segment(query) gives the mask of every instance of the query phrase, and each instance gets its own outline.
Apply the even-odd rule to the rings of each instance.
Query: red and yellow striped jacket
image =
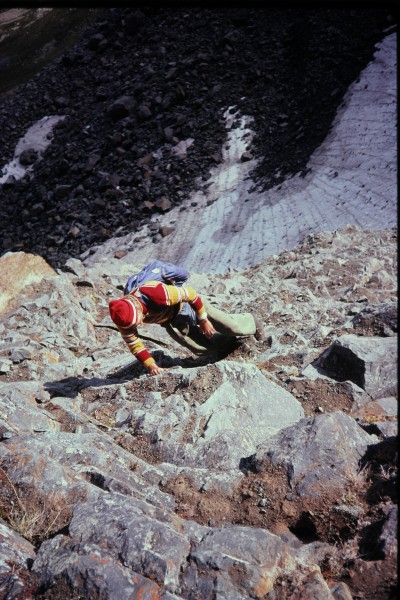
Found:
[[[181,310],[183,302],[188,302],[191,306],[199,319],[204,318],[205,310],[202,300],[195,290],[189,286],[185,286],[179,287],[155,281],[150,281],[129,293],[125,298],[134,303],[136,307],[142,311],[144,316],[143,323],[149,323],[166,324],[175,318]],[[155,361],[149,352],[145,347],[138,333],[136,326],[130,326],[126,328],[118,327],[123,339],[127,344],[131,352],[145,367],[149,368]]]

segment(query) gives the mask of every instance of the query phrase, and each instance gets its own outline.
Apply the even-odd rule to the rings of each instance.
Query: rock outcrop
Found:
[[[0,260],[0,314],[4,314],[12,303],[15,305],[19,295],[23,288],[34,283],[38,283],[45,277],[57,275],[56,273],[42,257],[22,252],[10,253],[3,254]]]
[[[261,319],[268,336],[263,342],[250,337],[224,359],[194,357],[155,326],[142,326],[152,339],[147,345],[167,371],[161,376],[150,377],[130,355],[108,317],[107,300],[120,294],[133,266],[116,258],[89,266],[77,259],[69,260],[64,271],[50,272],[44,266],[39,277],[24,284],[15,276],[16,302],[4,313],[0,325],[3,341],[0,357],[0,507],[0,596],[5,598],[40,597],[159,598],[277,598],[353,598],[363,588],[362,573],[374,563],[373,593],[389,598],[396,581],[396,410],[394,365],[397,327],[392,317],[395,301],[396,240],[394,230],[370,232],[351,227],[307,238],[301,246],[270,259],[255,268],[222,277],[192,273],[190,281],[204,295],[229,312],[252,311]],[[31,261],[31,257],[10,254],[4,260]],[[379,282],[375,276],[373,256],[380,263]]]
[[[379,339],[368,337],[360,337],[350,334],[339,337],[326,352],[316,361],[316,365],[321,367],[332,377],[339,380],[349,380],[363,388],[372,398],[377,399],[396,393],[398,380],[397,373],[397,339],[392,337]]]

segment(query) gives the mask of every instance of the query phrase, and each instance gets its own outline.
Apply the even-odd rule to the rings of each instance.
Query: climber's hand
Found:
[[[164,371],[168,370],[167,369],[157,366],[159,365],[154,364],[149,367],[150,375],[154,376],[155,375],[161,375]]]
[[[204,319],[200,321],[200,327],[201,331],[205,336],[209,338],[213,336],[216,332],[217,333],[215,329],[211,323],[208,319]]]

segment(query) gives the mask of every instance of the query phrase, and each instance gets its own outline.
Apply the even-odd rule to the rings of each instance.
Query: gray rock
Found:
[[[133,410],[130,416],[131,422],[131,428],[135,434],[147,434],[152,442],[159,442],[178,443],[181,439],[186,425],[189,421],[191,415],[189,405],[183,400],[182,396],[173,394],[164,400],[153,396],[148,396],[148,401],[144,403],[145,410]]]
[[[145,120],[150,118],[151,116],[152,118],[152,113],[149,106],[145,104],[140,104],[137,108],[137,116],[141,119]]]
[[[239,443],[242,432],[246,432],[248,436],[256,445],[282,428],[299,420],[304,416],[303,408],[297,399],[281,387],[270,381],[254,366],[249,364],[245,365],[232,362],[225,362],[218,365],[224,376],[223,382],[198,409],[198,414],[206,419],[206,425],[201,435],[206,443],[219,433],[223,431],[234,431]]]
[[[60,506],[73,505],[82,496],[98,492],[97,488],[91,486],[80,478],[76,476],[72,469],[66,468],[50,456],[46,456],[43,450],[40,454],[33,452],[27,448],[31,439],[29,435],[23,435],[2,441],[8,451],[5,461],[8,478],[14,485],[23,483],[26,488],[32,491],[36,497],[40,497],[52,502],[57,501]]]
[[[341,412],[335,412],[304,419],[294,425],[283,430],[266,443],[259,446],[253,461],[259,470],[263,472],[263,464],[267,462],[276,465],[282,465],[287,471],[290,484],[300,496],[317,497],[323,489],[325,494],[330,490],[336,490],[336,494],[345,487],[347,480],[357,478],[359,470],[359,462],[369,446],[377,442],[376,436],[370,436],[358,425],[354,419]]]
[[[158,596],[159,586],[155,583],[126,567],[105,548],[98,544],[82,543],[64,536],[58,535],[53,539],[46,541],[41,546],[32,567],[32,572],[38,576],[40,584],[44,590],[51,588],[53,593],[59,588],[65,594],[65,587],[76,596],[88,598],[98,597],[110,600],[116,599],[127,600],[134,598],[151,598]]]
[[[291,552],[286,544],[278,537],[264,530],[247,527],[228,527],[209,531],[204,537],[191,551],[189,567],[184,574],[186,586],[189,587],[192,579],[197,577],[199,589],[207,589],[218,597],[225,598],[246,599],[250,597],[257,598],[263,597],[273,589],[274,582],[278,574],[276,566],[290,560]]]
[[[321,367],[332,377],[340,381],[351,380],[366,391],[374,400],[389,395],[396,395],[397,387],[397,338],[361,337],[350,334],[342,336],[319,357],[315,364]]]
[[[378,541],[379,548],[385,558],[390,558],[397,561],[398,547],[398,506],[393,506],[389,512],[385,521],[380,535]]]
[[[377,401],[378,405],[381,406],[384,411],[386,416],[390,416],[393,417],[398,415],[398,399],[392,396],[390,397],[379,398]]]
[[[320,565],[326,560],[327,556],[331,555],[333,549],[331,545],[327,543],[317,541],[304,544],[300,544],[300,548],[297,544],[291,544],[295,547],[298,548],[297,552],[297,556],[299,559],[299,561],[309,565]]]
[[[356,410],[356,409],[361,407],[371,401],[371,396],[368,394],[360,387],[352,381],[343,381],[343,387],[351,396],[353,400],[353,405],[352,410]]]
[[[30,360],[32,357],[32,353],[29,349],[25,348],[17,348],[12,351],[10,357],[11,361],[15,364],[21,363],[22,362],[26,360]]]
[[[0,382],[0,395],[1,421],[3,428],[3,433],[6,431],[14,435],[17,433],[39,431],[54,431],[60,428],[59,423],[53,419],[45,410],[39,409],[35,400],[36,398],[41,397],[42,390],[41,385],[33,382],[27,382],[5,383]]]
[[[53,193],[54,193],[54,197],[56,200],[60,200],[66,198],[72,189],[72,185],[60,184],[58,185],[56,185],[56,186]]]
[[[335,600],[353,600],[353,597],[349,588],[344,582],[339,582],[330,589],[331,593],[334,599]]]
[[[35,550],[33,545],[13,530],[0,518],[0,597],[9,600],[30,597],[32,586],[32,578],[28,569],[28,561],[32,561],[35,557]]]
[[[24,166],[28,166],[33,164],[38,158],[39,156],[38,151],[32,148],[29,148],[20,153],[19,162]]]
[[[13,364],[11,360],[3,358],[0,358],[0,374],[5,374],[9,372]]]
[[[209,439],[203,444],[196,444],[188,450],[184,456],[184,462],[196,467],[207,468],[218,470],[229,470],[241,468],[242,460],[254,453],[256,446],[253,438],[250,432],[244,431],[239,434],[235,431],[224,430],[219,432]]]
[[[305,577],[297,575],[291,583],[296,582],[297,591],[299,600],[320,600],[333,600],[333,596],[327,584],[324,580],[320,572],[315,569],[309,571]]]
[[[145,501],[140,501],[118,495],[104,494],[76,507],[69,527],[70,535],[84,543],[101,544],[105,546],[114,558],[134,571],[151,578],[171,592],[177,592],[181,567],[185,564],[190,548],[189,540],[183,536],[177,520],[174,516],[155,508]]]
[[[108,115],[115,121],[119,120],[130,115],[135,107],[136,103],[133,96],[121,96],[109,107],[108,111]]]
[[[376,434],[380,436],[385,439],[392,437],[397,437],[398,433],[398,425],[397,421],[378,421],[373,423]]]
[[[86,272],[86,268],[80,260],[75,258],[69,258],[65,263],[63,269],[65,271],[73,274],[79,277],[83,277]]]

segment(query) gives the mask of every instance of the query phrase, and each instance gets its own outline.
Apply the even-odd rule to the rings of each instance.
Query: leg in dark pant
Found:
[[[222,352],[233,348],[237,336],[247,336],[253,334],[255,329],[254,320],[250,314],[244,315],[237,315],[238,319],[236,320],[234,315],[229,315],[207,304],[206,308],[210,320],[218,332],[211,338],[207,338],[201,331],[197,323],[196,316],[194,312],[187,303],[178,315],[171,323],[166,326],[166,330],[173,339],[196,354],[206,354]]]

